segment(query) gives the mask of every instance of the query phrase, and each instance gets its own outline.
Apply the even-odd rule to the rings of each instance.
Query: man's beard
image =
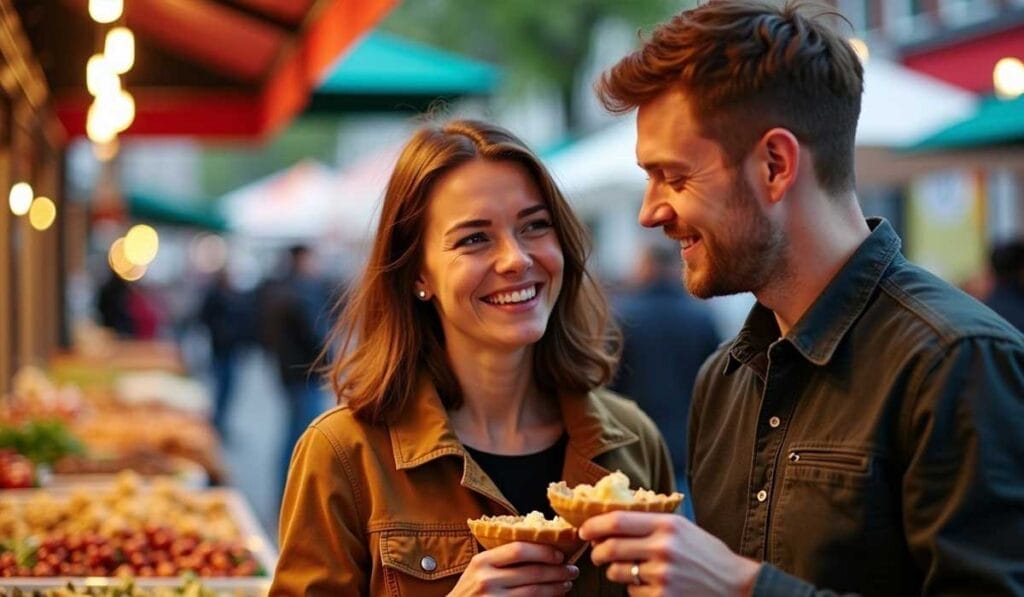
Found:
[[[730,222],[715,236],[702,234],[700,242],[704,244],[705,260],[699,274],[686,263],[683,270],[683,282],[689,292],[696,297],[704,299],[746,292],[755,292],[770,282],[779,270],[786,241],[785,237],[759,209],[753,190],[740,173],[735,172],[732,192],[727,199]]]

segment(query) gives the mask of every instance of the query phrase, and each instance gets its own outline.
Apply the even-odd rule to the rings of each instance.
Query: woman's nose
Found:
[[[497,271],[500,273],[518,273],[524,271],[532,266],[533,260],[531,256],[519,242],[515,240],[509,240],[501,244],[500,251],[497,262]]]

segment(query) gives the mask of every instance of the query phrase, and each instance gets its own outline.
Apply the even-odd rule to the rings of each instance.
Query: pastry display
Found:
[[[620,471],[615,471],[599,480],[595,485],[581,484],[570,489],[564,481],[549,484],[547,493],[550,504],[556,513],[575,527],[579,527],[590,517],[616,510],[623,510],[670,513],[675,511],[681,503],[684,496],[676,491],[669,495],[659,494],[646,489],[631,490],[629,486],[629,478]]]
[[[480,518],[467,520],[467,523],[476,540],[488,550],[508,542],[521,541],[551,545],[565,554],[567,560],[578,551],[582,544],[577,535],[576,529],[559,516],[547,521],[541,512],[533,511],[525,516],[504,515],[500,516],[484,516]]]

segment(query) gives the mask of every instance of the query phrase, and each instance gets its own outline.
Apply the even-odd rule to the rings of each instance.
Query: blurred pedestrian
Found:
[[[232,286],[226,270],[222,269],[216,273],[202,301],[200,308],[199,318],[209,332],[211,355],[211,366],[214,379],[214,399],[213,423],[223,440],[228,440],[227,412],[229,412],[236,374],[238,353],[241,343],[243,331],[247,326],[242,314],[242,296]]]
[[[323,347],[330,327],[329,310],[331,295],[329,284],[320,276],[315,255],[306,245],[295,245],[288,249],[286,274],[283,278],[272,282],[265,288],[262,298],[262,318],[264,342],[277,361],[281,381],[285,392],[286,410],[285,432],[279,461],[281,466],[279,488],[283,488],[293,447],[309,423],[326,408],[321,378],[311,370]]]
[[[121,337],[131,337],[135,331],[128,305],[129,295],[128,282],[115,273],[111,271],[108,278],[100,287],[97,294],[97,308],[100,318],[100,324],[105,327],[111,329]]]
[[[993,248],[990,258],[990,263],[994,278],[994,284],[990,293],[985,300],[986,305],[995,311],[1019,330],[1024,331],[1024,242],[1017,240],[1003,243]]]
[[[663,244],[652,244],[643,251],[636,273],[636,290],[617,301],[616,313],[623,332],[623,349],[620,367],[613,389],[633,399],[655,422],[667,442],[672,458],[676,481],[682,493],[686,494],[686,431],[693,384],[700,366],[721,342],[708,305],[695,299],[682,288],[679,252]],[[685,513],[692,519],[690,500],[684,500]]]

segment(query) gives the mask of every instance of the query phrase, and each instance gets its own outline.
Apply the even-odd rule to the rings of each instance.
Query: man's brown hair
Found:
[[[731,164],[738,165],[764,133],[775,127],[788,128],[813,154],[817,181],[829,194],[842,195],[854,189],[854,141],[863,85],[863,67],[850,45],[824,22],[825,18],[840,16],[831,9],[797,1],[781,6],[755,0],[714,0],[681,13],[656,28],[642,47],[621,60],[598,80],[595,91],[608,111],[624,114],[677,85],[688,96],[704,136],[721,144]]]
[[[427,374],[434,383],[446,408],[456,408],[462,403],[462,391],[448,363],[440,319],[433,303],[416,300],[414,284],[422,265],[423,239],[430,195],[438,179],[459,166],[477,159],[522,165],[534,181],[549,212],[564,255],[563,283],[545,332],[533,349],[533,374],[540,390],[550,393],[584,393],[611,380],[618,358],[618,335],[602,291],[584,267],[589,253],[589,236],[539,159],[515,136],[496,125],[461,119],[440,126],[425,126],[415,133],[402,150],[386,189],[378,229],[363,277],[347,301],[332,335],[341,347],[327,372],[335,393],[364,421],[377,424],[393,422],[416,395],[418,375]]]

